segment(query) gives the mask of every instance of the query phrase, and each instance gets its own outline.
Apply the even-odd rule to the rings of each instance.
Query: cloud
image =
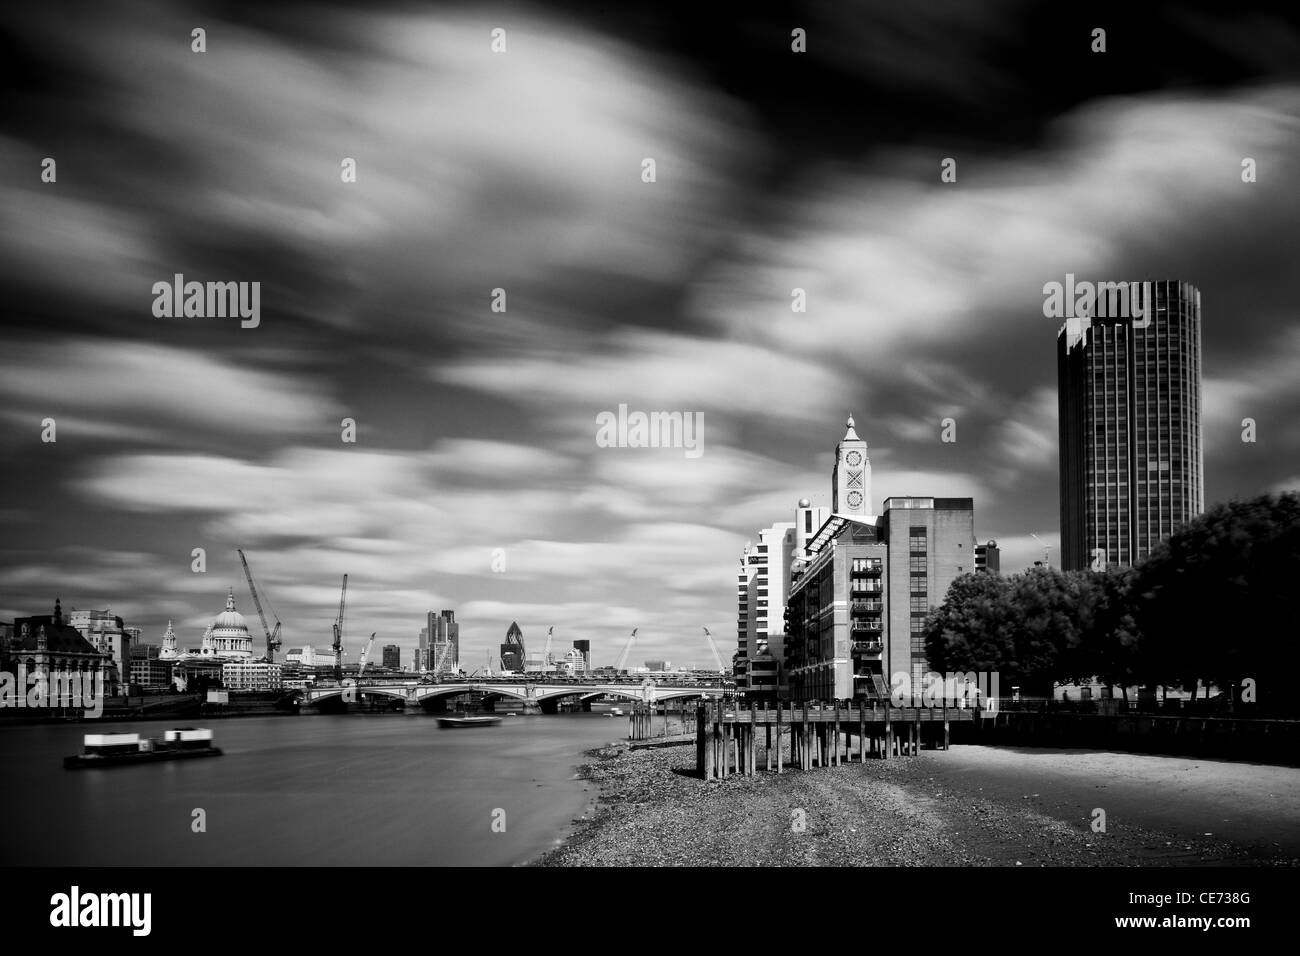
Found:
[[[318,382],[304,377],[249,368],[234,359],[168,346],[129,341],[68,337],[45,342],[12,342],[0,359],[0,393],[9,408],[4,415],[15,423],[35,423],[47,415],[56,418],[60,437],[153,443],[194,429],[247,436],[269,436],[329,431],[337,425],[339,407]]]

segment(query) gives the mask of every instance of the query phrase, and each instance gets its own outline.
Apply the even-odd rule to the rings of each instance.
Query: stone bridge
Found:
[[[344,682],[340,685],[312,687],[298,693],[308,705],[317,706],[327,702],[355,703],[368,696],[401,700],[410,705],[433,706],[440,700],[468,693],[482,694],[488,701],[505,698],[522,701],[526,712],[555,712],[561,699],[574,698],[584,701],[607,695],[630,701],[654,704],[674,699],[722,697],[722,684],[680,683],[649,680],[641,682],[558,682],[495,681],[488,679],[432,683],[410,681]]]

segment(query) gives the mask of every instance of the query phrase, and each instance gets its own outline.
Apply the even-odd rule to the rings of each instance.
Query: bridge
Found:
[[[585,702],[605,695],[652,705],[674,699],[717,699],[724,695],[724,685],[716,684],[647,680],[639,682],[561,681],[466,680],[435,683],[407,681],[344,682],[340,685],[312,687],[300,692],[304,702],[312,706],[336,702],[345,704],[359,702],[363,697],[392,699],[433,709],[445,699],[469,693],[482,694],[485,700],[511,699],[523,702],[525,713],[556,712],[561,699],[574,698]]]

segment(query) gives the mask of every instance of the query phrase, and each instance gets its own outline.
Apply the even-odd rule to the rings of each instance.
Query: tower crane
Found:
[[[358,680],[362,675],[367,665],[370,652],[372,649],[376,635],[373,631],[368,641],[360,656],[358,674]]]
[[[725,673],[726,669],[723,665],[720,655],[715,642],[708,628],[703,626],[704,634],[717,664],[719,673]]]
[[[1043,548],[1044,555],[1043,566],[1050,568],[1050,548],[1036,533],[1031,533],[1031,537],[1035,538]]]
[[[631,633],[618,658],[614,668],[616,673],[623,671],[625,668],[626,661],[634,642],[638,628],[633,628]]]
[[[342,587],[338,614],[333,627],[333,648],[335,656],[335,681],[342,681],[343,629],[347,582],[348,575],[344,573],[342,581]]]
[[[275,652],[279,650],[282,644],[280,636],[281,624],[277,617],[273,631],[269,626],[250,568],[243,551],[237,549],[246,577],[254,604],[259,616],[266,638],[266,657],[269,663],[275,661]]]

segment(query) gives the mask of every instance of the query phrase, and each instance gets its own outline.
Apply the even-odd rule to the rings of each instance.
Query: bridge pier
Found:
[[[542,703],[532,699],[523,700],[522,713],[526,715],[539,715],[545,712]],[[553,706],[551,713],[556,712]]]

